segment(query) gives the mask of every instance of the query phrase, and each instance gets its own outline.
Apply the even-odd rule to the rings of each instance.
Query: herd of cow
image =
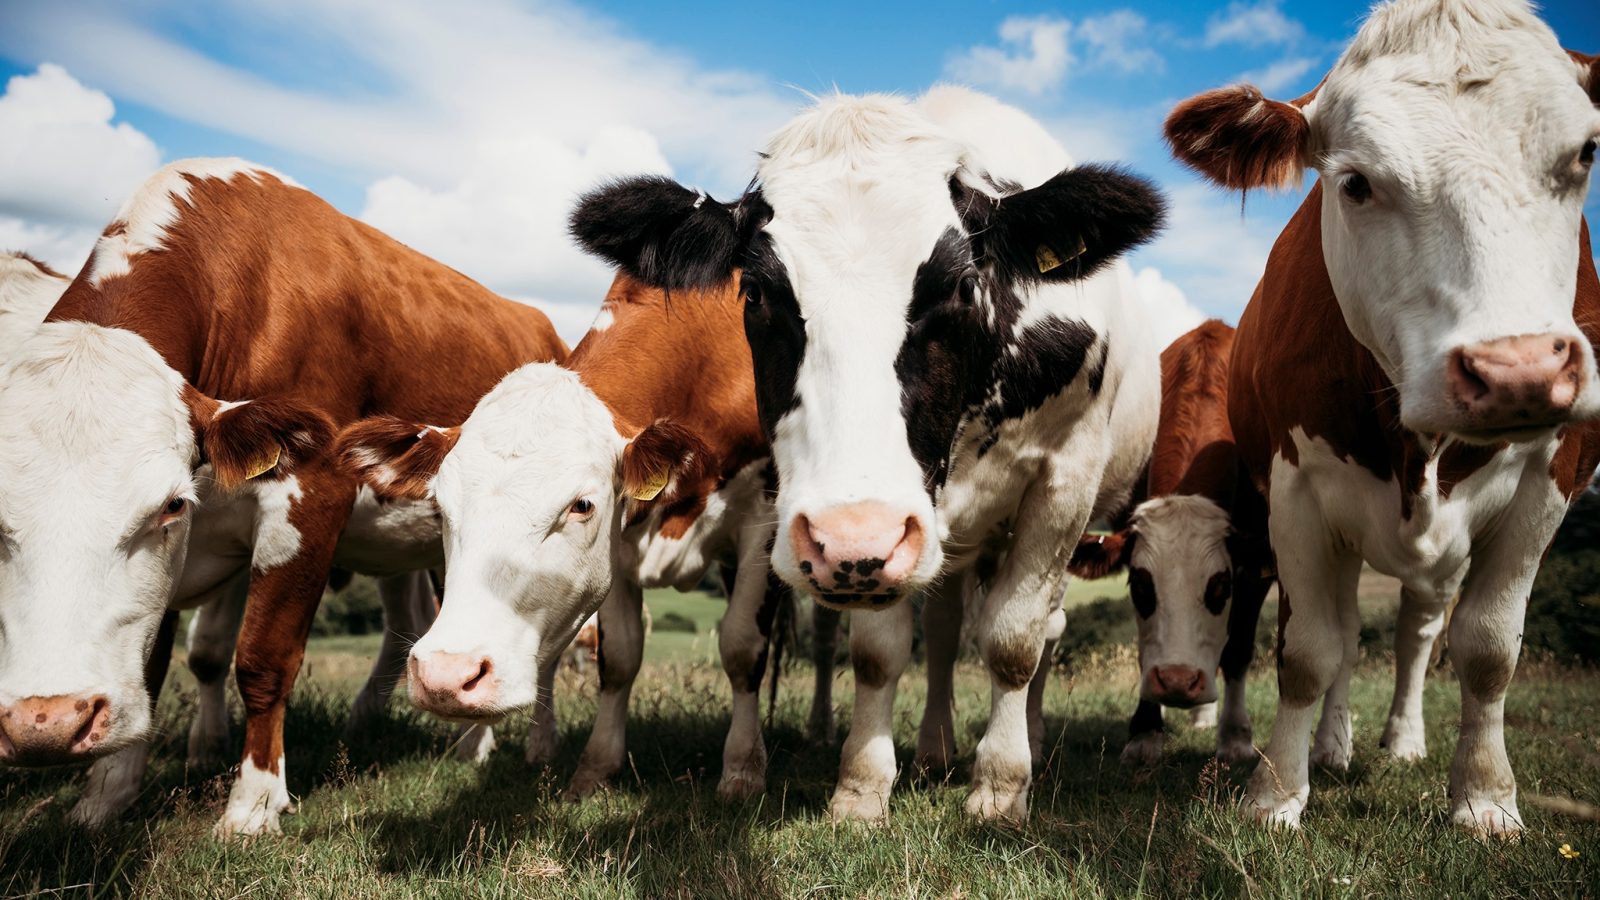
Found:
[[[1140,695],[1125,761],[1159,757],[1164,704],[1215,720],[1216,671],[1225,677],[1217,754],[1231,763],[1256,758],[1243,690],[1263,598],[1278,583],[1277,716],[1244,801],[1254,819],[1295,826],[1307,801],[1309,764],[1347,767],[1353,741],[1348,692],[1359,627],[1355,583],[1364,562],[1401,580],[1395,700],[1381,741],[1398,758],[1422,757],[1421,683],[1452,598],[1448,651],[1461,685],[1461,729],[1448,784],[1453,820],[1482,835],[1521,828],[1502,716],[1532,579],[1564,511],[1600,463],[1600,289],[1583,212],[1600,124],[1600,62],[1566,50],[1522,0],[1399,0],[1375,10],[1316,91],[1287,103],[1235,86],[1183,101],[1164,126],[1175,157],[1220,186],[1242,190],[1290,186],[1310,167],[1319,179],[1281,235],[1237,330],[1210,321],[1160,351],[1119,256],[1162,228],[1165,201],[1150,183],[1112,166],[1076,165],[1038,123],[985,95],[942,86],[915,100],[880,95],[824,97],[773,136],[744,195],[724,203],[662,177],[629,177],[582,197],[571,218],[573,237],[619,271],[591,329],[570,353],[540,312],[507,300],[334,209],[284,176],[237,160],[184,160],[161,169],[126,202],[72,281],[20,255],[0,266],[0,763],[31,766],[94,760],[74,819],[99,825],[137,798],[179,610],[196,608],[188,660],[203,688],[190,754],[226,745],[225,678],[231,658],[246,715],[243,755],[217,834],[276,832],[286,810],[284,714],[319,599],[334,567],[380,577],[389,634],[349,725],[356,730],[403,673],[412,703],[470,728],[459,746],[475,759],[494,747],[489,725],[515,710],[532,710],[527,759],[542,763],[555,749],[553,675],[563,649],[599,610],[599,713],[569,790],[586,795],[622,768],[629,690],[641,664],[641,589],[693,585],[718,566],[730,598],[718,641],[734,699],[718,794],[736,799],[764,791],[766,759],[757,706],[776,609],[790,587],[819,603],[820,636],[847,609],[855,698],[831,809],[836,818],[882,819],[897,774],[890,712],[912,646],[912,595],[920,595],[929,687],[915,765],[940,771],[956,756],[951,675],[965,626],[993,683],[988,729],[974,751],[968,813],[1022,820],[1042,739],[1040,703],[1067,577],[1126,570],[1139,627]],[[829,730],[832,644],[822,639],[813,729]],[[1106,537],[1083,537],[1096,519],[1121,526]]]

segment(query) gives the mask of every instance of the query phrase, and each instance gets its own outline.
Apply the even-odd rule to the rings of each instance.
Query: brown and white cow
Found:
[[[1238,325],[1228,406],[1240,454],[1270,505],[1269,530],[1280,576],[1279,707],[1265,757],[1252,779],[1245,806],[1259,820],[1296,826],[1309,796],[1307,738],[1315,707],[1355,658],[1359,625],[1355,591],[1362,561],[1401,580],[1407,592],[1397,642],[1431,642],[1449,597],[1461,593],[1449,627],[1449,654],[1462,686],[1461,728],[1448,785],[1453,820],[1480,834],[1512,834],[1522,827],[1504,737],[1504,698],[1517,660],[1526,602],[1539,562],[1574,493],[1588,483],[1600,451],[1593,419],[1600,410],[1593,343],[1600,333],[1600,293],[1582,212],[1600,126],[1600,76],[1591,57],[1571,57],[1522,0],[1399,0],[1376,9],[1316,92],[1291,103],[1267,100],[1247,85],[1204,94],[1178,106],[1165,128],[1176,156],[1219,184],[1242,189],[1286,185],[1311,166],[1320,178],[1273,248],[1262,282]],[[1421,679],[1427,653],[1410,653],[1415,671],[1400,671],[1400,680]]]
[[[168,660],[176,608],[211,597],[247,569],[251,580],[235,668],[246,712],[244,759],[217,830],[222,835],[273,831],[290,803],[284,768],[283,716],[317,602],[351,517],[358,486],[328,453],[336,426],[377,411],[444,422],[459,420],[504,373],[529,360],[562,358],[565,349],[541,312],[509,301],[352,219],[276,174],[238,159],[174,162],[135,192],[97,243],[90,260],[0,383],[0,603],[0,761],[15,765],[52,764],[128,751],[122,771],[142,770],[153,699]],[[428,507],[392,504],[371,520],[385,541],[349,543],[352,568],[411,570],[438,565],[438,528]],[[96,799],[93,780],[79,818],[94,819],[111,805]]]
[[[380,495],[436,501],[445,525],[449,604],[411,654],[409,695],[422,708],[457,721],[493,721],[518,708],[534,707],[529,761],[543,761],[554,749],[552,671],[581,623],[599,608],[600,699],[595,725],[567,794],[587,795],[623,767],[627,702],[642,655],[641,600],[646,586],[697,586],[714,564],[732,567],[728,611],[719,630],[721,657],[733,691],[733,711],[718,794],[740,798],[764,789],[766,755],[760,731],[757,701],[781,587],[769,583],[768,558],[774,527],[768,446],[758,422],[749,348],[742,335],[743,302],[732,281],[700,291],[663,291],[619,274],[591,328],[564,365],[528,364],[505,378],[458,428],[384,417],[354,424],[339,439],[345,461]]]

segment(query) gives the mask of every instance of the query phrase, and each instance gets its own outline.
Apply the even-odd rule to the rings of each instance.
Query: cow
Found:
[[[1012,107],[963,88],[942,85],[914,100],[886,95],[826,96],[778,131],[762,153],[752,187],[728,204],[659,176],[625,179],[585,196],[574,216],[574,231],[588,249],[645,282],[679,293],[739,276],[762,428],[770,439],[779,481],[773,569],[786,582],[825,605],[856,610],[849,632],[856,698],[830,811],[836,819],[882,820],[896,774],[891,704],[912,643],[910,595],[931,587],[924,614],[930,685],[916,762],[928,770],[948,763],[954,744],[950,682],[964,599],[983,583],[973,634],[993,684],[990,721],[977,752],[966,810],[979,818],[1024,819],[1040,730],[1035,679],[1053,627],[1070,555],[1091,516],[1124,506],[1143,467],[1156,427],[1159,385],[1157,356],[1120,254],[1154,236],[1164,217],[1164,199],[1149,183],[1111,166],[1073,166],[1066,152],[1038,123]]]
[[[1241,458],[1269,505],[1268,528],[1279,574],[1278,709],[1264,759],[1251,778],[1243,809],[1257,821],[1297,827],[1309,796],[1307,737],[1317,701],[1342,702],[1331,690],[1357,653],[1356,583],[1363,562],[1402,581],[1406,602],[1398,621],[1399,697],[1422,678],[1428,655],[1404,648],[1433,642],[1451,596],[1461,594],[1449,625],[1449,655],[1462,689],[1461,725],[1447,787],[1452,821],[1479,835],[1515,835],[1522,826],[1504,736],[1504,700],[1517,661],[1527,597],[1543,554],[1575,493],[1588,484],[1600,452],[1594,342],[1600,335],[1600,293],[1583,211],[1600,123],[1600,77],[1593,57],[1564,53],[1552,32],[1522,0],[1398,0],[1375,9],[1317,89],[1293,102],[1270,101],[1249,85],[1216,90],[1185,101],[1171,112],[1164,131],[1176,157],[1218,185],[1239,189],[1287,187],[1310,167],[1319,177],[1271,251],[1262,279],[1240,321],[1231,364],[1229,415]],[[1397,709],[1385,727],[1386,744],[1423,750],[1420,710]]]
[[[408,693],[418,707],[460,722],[493,722],[514,709],[533,706],[531,762],[545,761],[554,752],[553,669],[582,623],[598,608],[600,697],[593,731],[566,792],[569,797],[587,796],[624,766],[627,703],[642,655],[641,602],[644,587],[694,588],[714,566],[727,567],[729,606],[718,633],[721,658],[734,695],[718,795],[737,800],[763,791],[767,757],[760,729],[758,696],[781,589],[769,583],[768,560],[775,519],[770,493],[770,451],[758,421],[750,349],[740,334],[744,303],[731,279],[696,290],[668,292],[618,274],[592,326],[564,364],[529,364],[508,375],[457,428],[382,416],[350,425],[339,437],[340,457],[379,496],[435,502],[445,523],[448,602],[431,630],[410,650]]]
[[[12,359],[16,350],[34,331],[70,283],[70,279],[28,254],[0,252],[0,368]]]
[[[87,264],[20,352],[0,393],[0,622],[0,763],[24,766],[104,758],[73,816],[95,825],[132,800],[146,759],[152,704],[168,662],[178,608],[209,601],[248,571],[249,599],[241,626],[235,672],[246,715],[243,759],[215,831],[221,836],[274,832],[291,803],[285,776],[283,717],[319,597],[335,558],[349,568],[389,574],[438,566],[439,527],[430,507],[391,503],[356,523],[358,488],[329,452],[337,426],[378,411],[446,422],[461,418],[507,372],[528,361],[564,358],[565,348],[541,312],[503,298],[338,211],[283,176],[238,159],[197,159],[168,164],[137,189],[98,240]],[[364,523],[384,533],[382,542],[347,526]]]

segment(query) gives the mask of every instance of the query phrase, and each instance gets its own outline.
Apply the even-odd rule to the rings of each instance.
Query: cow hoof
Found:
[[[605,785],[609,779],[611,773],[593,769],[580,768],[574,775],[568,787],[563,793],[563,799],[570,801],[580,801],[593,795]]]
[[[1194,707],[1190,712],[1190,727],[1196,729],[1214,729],[1218,723],[1217,703],[1213,702]]]
[[[1496,839],[1514,841],[1519,839],[1523,826],[1515,801],[1496,802],[1491,800],[1455,803],[1452,814],[1454,824],[1481,839]]]
[[[480,725],[471,725],[462,730],[453,748],[453,756],[458,761],[472,765],[478,765],[486,762],[496,745],[492,726]]]
[[[1026,786],[1018,790],[1010,791],[980,784],[974,787],[966,801],[965,807],[967,814],[981,821],[992,821],[1020,825],[1026,822],[1028,815],[1028,792]]]
[[[728,771],[722,775],[717,788],[718,797],[724,801],[739,802],[764,793],[765,789],[764,773],[759,771]]]
[[[1425,759],[1427,752],[1425,736],[1421,731],[1391,722],[1386,728],[1379,746],[1386,750],[1390,756],[1397,760],[1410,762]]]
[[[914,771],[921,777],[935,779],[942,776],[950,770],[953,759],[953,745],[946,741],[931,741],[920,742],[914,760]]]
[[[1251,733],[1247,730],[1241,734],[1237,733],[1231,734],[1225,731],[1221,734],[1216,753],[1217,758],[1226,765],[1233,765],[1252,761],[1257,758],[1258,752],[1253,744]]]
[[[1246,818],[1258,824],[1279,828],[1298,829],[1305,800],[1299,797],[1260,797],[1252,792],[1246,795],[1242,807],[1242,812]]]
[[[1341,745],[1329,746],[1319,746],[1312,747],[1309,759],[1311,764],[1335,771],[1343,772],[1348,770],[1350,763],[1350,757],[1349,748]]]
[[[1120,759],[1123,765],[1144,768],[1154,767],[1159,763],[1162,757],[1164,745],[1164,738],[1161,732],[1151,732],[1130,739],[1121,754]]]
[[[888,812],[887,807],[888,791],[861,791],[853,789],[837,788],[830,802],[830,815],[834,822],[855,821],[875,824],[885,822]]]

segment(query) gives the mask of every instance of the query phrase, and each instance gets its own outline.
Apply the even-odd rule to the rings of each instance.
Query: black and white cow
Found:
[[[896,773],[890,714],[897,681],[910,656],[911,605],[900,600],[925,588],[930,694],[919,743],[919,764],[946,765],[953,746],[951,674],[965,595],[982,586],[974,633],[994,689],[988,732],[979,745],[967,810],[976,816],[1024,819],[1039,728],[1035,679],[1073,547],[1091,516],[1124,505],[1149,453],[1158,417],[1158,349],[1142,324],[1127,269],[1113,259],[1153,236],[1163,220],[1164,200],[1147,182],[1109,166],[1078,167],[1038,123],[1011,107],[961,88],[940,87],[916,100],[880,95],[827,97],[782,129],[766,147],[752,188],[734,203],[720,203],[661,177],[629,179],[590,194],[574,213],[573,232],[587,248],[647,282],[672,288],[705,287],[741,269],[762,425],[770,437],[780,479],[774,571],[824,604],[857,609],[850,636],[857,696],[831,809],[836,818],[882,818]]]

